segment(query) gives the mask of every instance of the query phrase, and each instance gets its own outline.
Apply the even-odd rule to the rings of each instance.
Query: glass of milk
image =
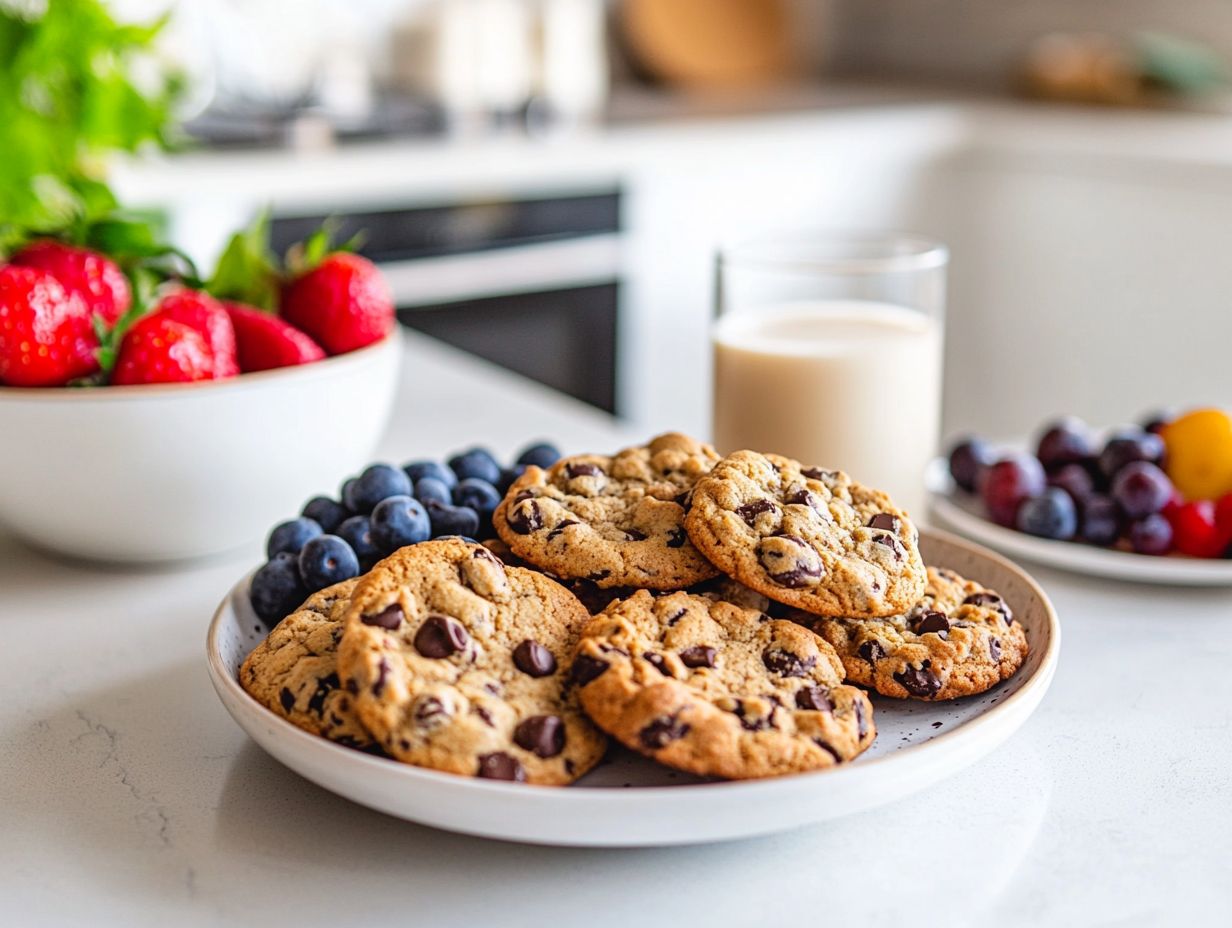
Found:
[[[939,440],[947,248],[938,242],[909,235],[863,236],[822,233],[795,233],[744,242],[722,249],[717,258],[716,318],[712,333],[714,352],[713,440],[722,454],[745,448],[786,455],[807,464],[845,471],[858,481],[886,491],[918,520],[925,516],[924,472]]]

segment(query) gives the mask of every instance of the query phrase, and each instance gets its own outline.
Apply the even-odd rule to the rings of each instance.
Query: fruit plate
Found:
[[[304,732],[252,700],[238,684],[238,670],[245,656],[264,636],[247,600],[248,576],[237,583],[218,608],[207,634],[208,672],[221,701],[238,724],[267,752],[301,776],[345,798],[400,818],[460,833],[539,844],[602,847],[679,845],[741,838],[781,831],[850,814],[897,800],[954,774],[988,754],[1018,729],[1038,706],[1054,675],[1060,643],[1059,622],[1046,595],[1025,571],[992,552],[946,533],[924,530],[920,545],[928,563],[949,567],[1002,593],[1027,631],[1031,651],[1020,673],[987,693],[969,699],[935,703],[874,698],[878,736],[869,752],[850,764],[827,771],[755,781],[709,782],[663,768],[630,752],[615,748],[604,763],[570,788],[537,787],[473,779],[421,769],[345,748]]]
[[[1040,538],[997,525],[984,516],[980,499],[958,489],[948,472],[945,458],[935,458],[929,465],[926,476],[931,515],[943,525],[972,539],[1013,556],[1076,573],[1122,580],[1182,586],[1232,586],[1232,560],[1194,558],[1178,554],[1151,556],[1120,550],[1100,548],[1081,543]]]

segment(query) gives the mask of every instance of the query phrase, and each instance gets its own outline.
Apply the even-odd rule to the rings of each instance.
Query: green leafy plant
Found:
[[[117,201],[100,174],[103,157],[114,151],[134,152],[146,145],[168,145],[172,105],[182,89],[182,77],[166,68],[150,67],[150,80],[140,83],[133,77],[138,58],[152,59],[153,43],[165,20],[146,25],[118,24],[101,0],[0,0],[0,250],[9,252],[36,235],[53,235],[83,242],[91,236],[90,226],[115,211]]]

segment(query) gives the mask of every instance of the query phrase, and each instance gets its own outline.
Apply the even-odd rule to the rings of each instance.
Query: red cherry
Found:
[[[1220,556],[1226,546],[1216,525],[1215,505],[1210,501],[1193,501],[1177,508],[1169,520],[1173,528],[1173,544],[1177,550],[1192,557],[1205,558],[1212,558]]]

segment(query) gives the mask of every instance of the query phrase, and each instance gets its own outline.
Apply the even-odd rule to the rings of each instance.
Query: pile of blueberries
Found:
[[[461,536],[469,540],[492,536],[491,516],[511,484],[531,465],[547,468],[561,457],[555,445],[541,442],[525,447],[511,467],[503,467],[489,451],[479,446],[450,457],[445,464],[428,460],[410,461],[401,468],[378,462],[343,483],[338,499],[318,495],[306,503],[299,517],[276,525],[266,540],[267,562],[254,575],[250,589],[251,604],[260,619],[271,627],[312,593],[368,571],[378,560],[405,546],[444,536]]]

